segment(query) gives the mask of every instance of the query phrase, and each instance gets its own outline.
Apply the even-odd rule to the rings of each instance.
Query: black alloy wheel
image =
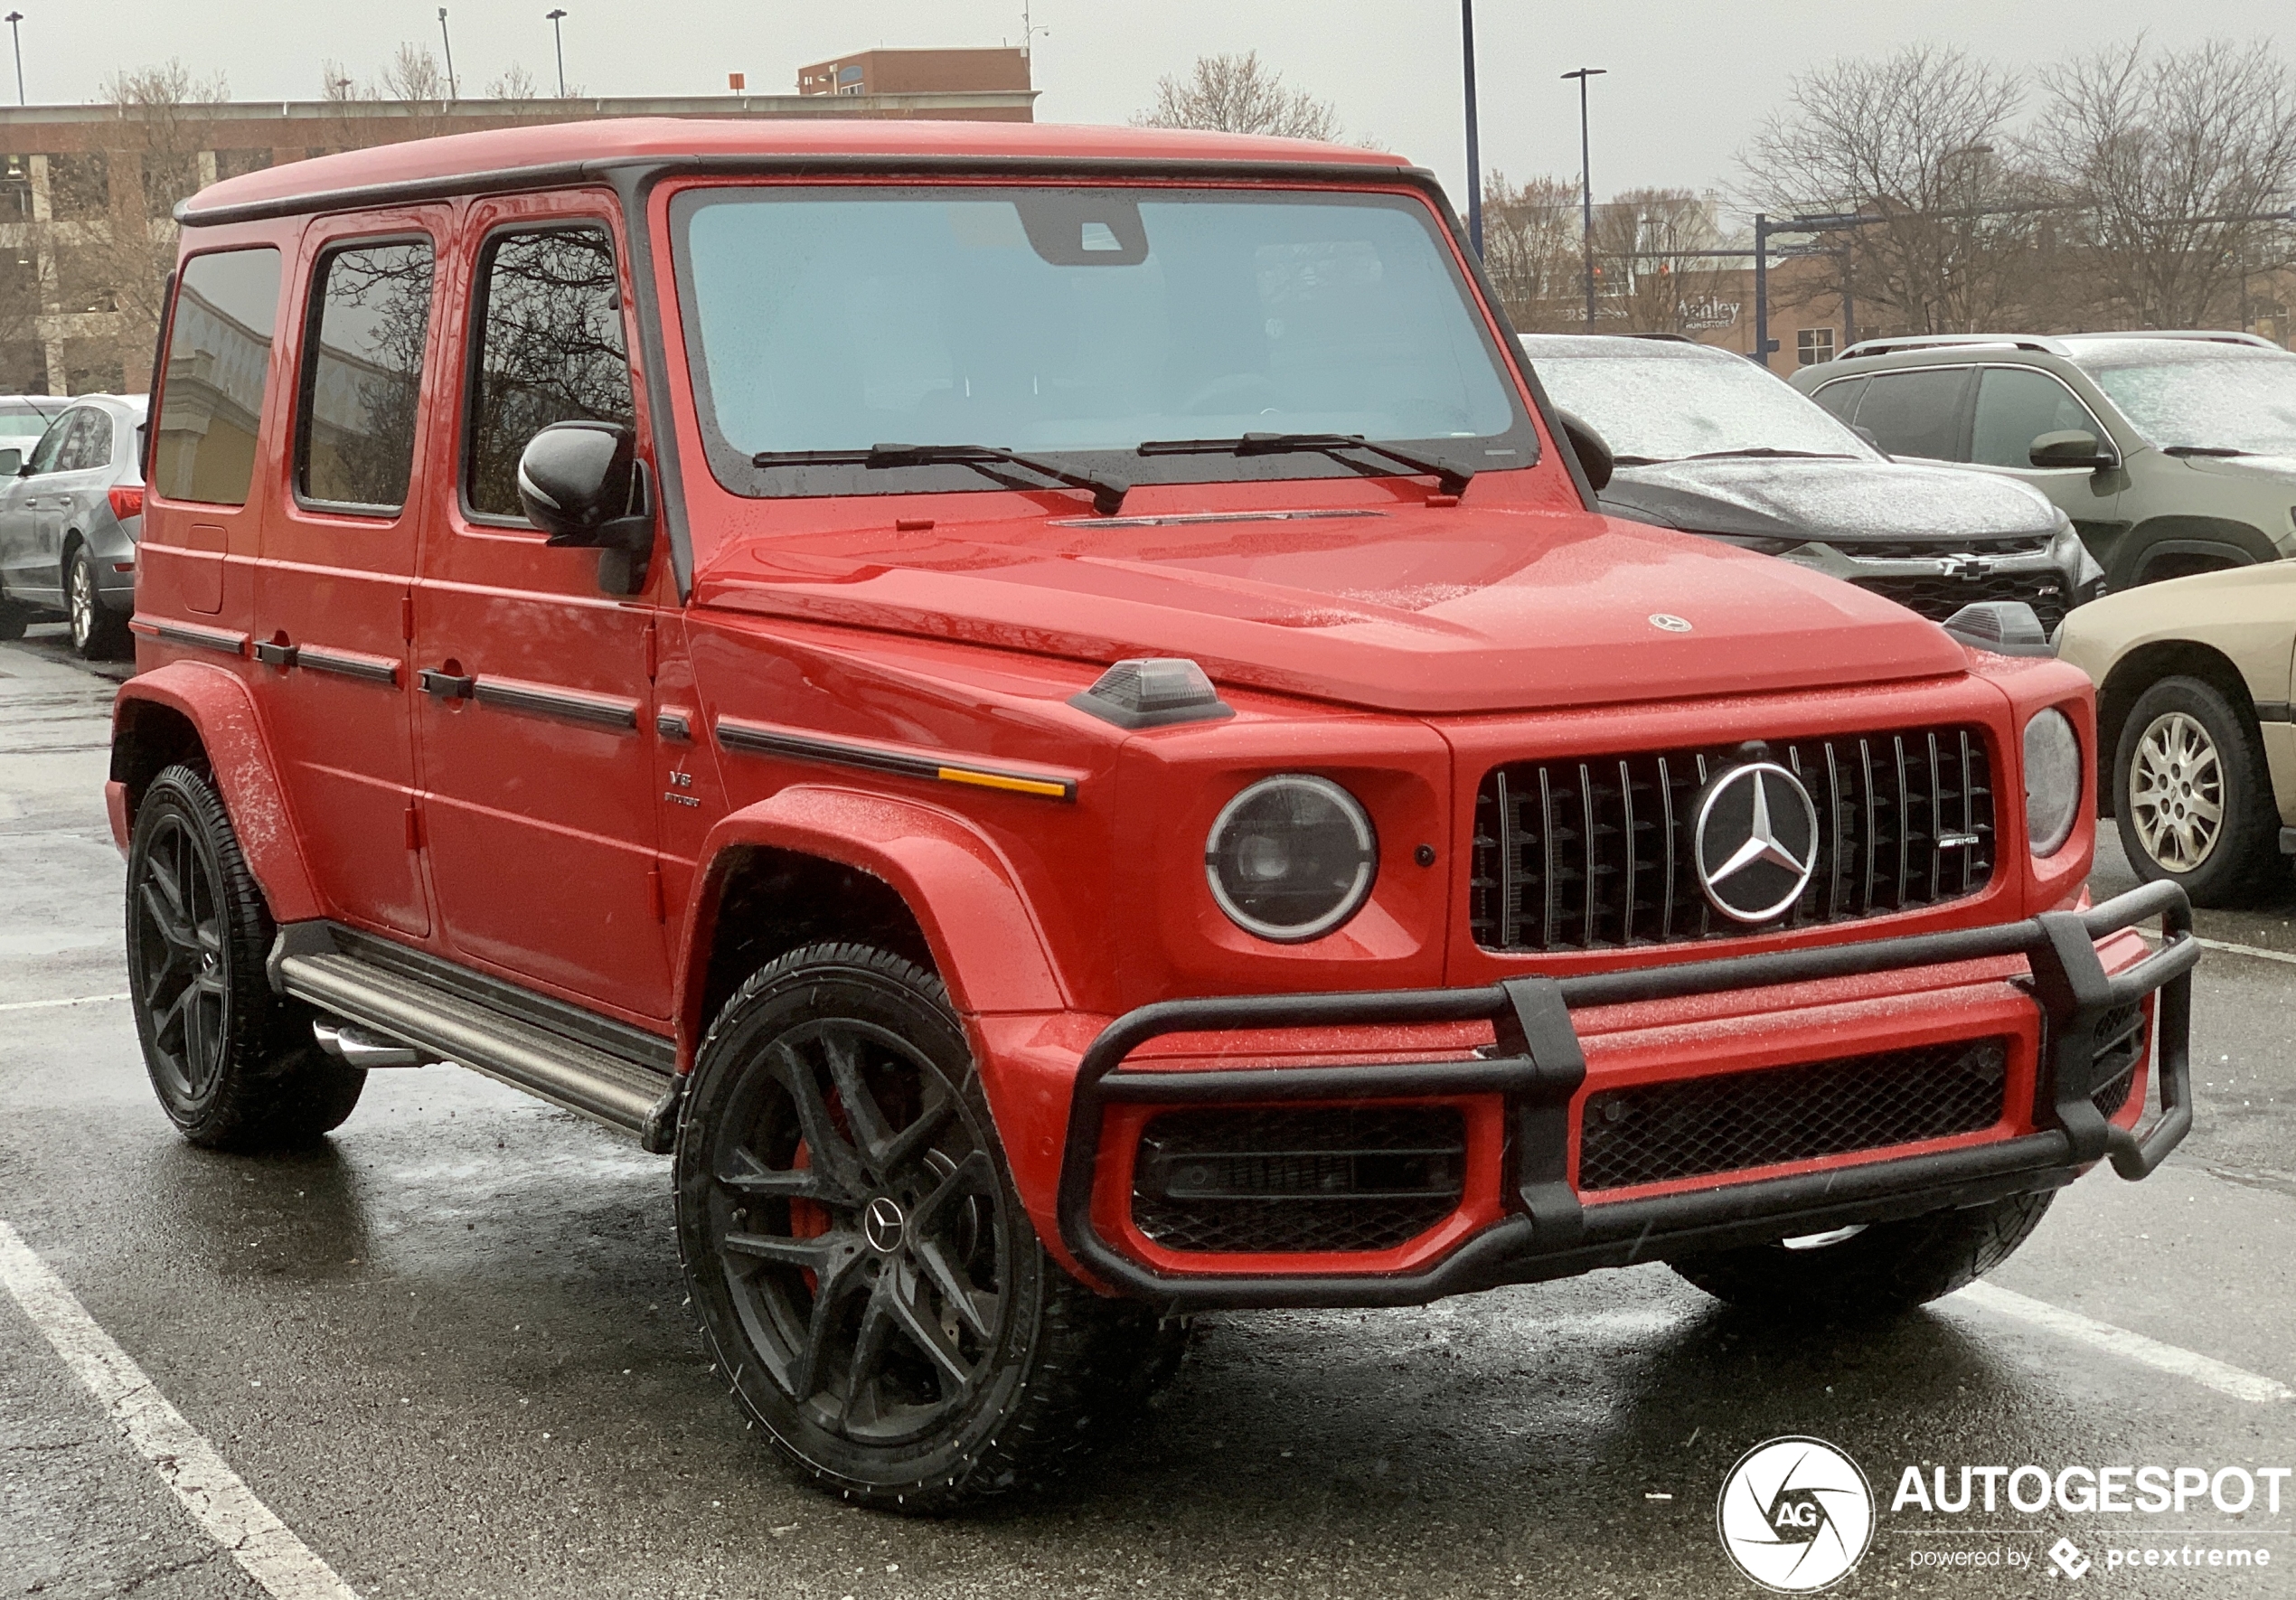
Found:
[[[144,793],[136,810],[127,871],[126,950],[132,1007],[149,1076],[163,1108],[187,1140],[213,1148],[248,1150],[302,1144],[341,1124],[358,1100],[365,1074],[329,1059],[315,1046],[308,1008],[273,994],[262,969],[276,927],[241,852],[225,809],[204,773],[177,765],[163,771]]]
[[[1177,1365],[1180,1336],[1140,1308],[1095,1296],[1046,1257],[1013,1191],[963,1031],[936,979],[898,956],[842,944],[795,951],[757,974],[728,1002],[702,1049],[680,1133],[675,1166],[681,1255],[704,1334],[737,1398],[790,1462],[828,1488],[905,1511],[932,1512],[1056,1472]]]

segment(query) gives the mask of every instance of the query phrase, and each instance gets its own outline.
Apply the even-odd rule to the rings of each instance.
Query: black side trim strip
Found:
[[[246,656],[249,641],[249,635],[174,621],[153,621],[150,626],[156,637],[167,642],[214,651],[240,657]]]
[[[2296,706],[2287,701],[2259,701],[2254,704],[2259,721],[2282,722],[2296,721]]]
[[[475,698],[482,705],[550,717],[626,731],[635,731],[638,726],[638,701],[513,680],[480,676],[475,681]]]
[[[400,682],[400,664],[393,659],[307,645],[294,647],[294,664],[306,669],[396,687]]]
[[[720,745],[730,751],[786,757],[1073,802],[1078,790],[1076,780],[1058,772],[1032,771],[988,766],[962,756],[929,757],[901,750],[795,732],[720,715],[714,725]]]

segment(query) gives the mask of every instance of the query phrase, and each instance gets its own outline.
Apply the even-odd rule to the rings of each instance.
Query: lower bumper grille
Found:
[[[1433,1227],[1457,1208],[1464,1190],[1464,1119],[1454,1107],[1203,1109],[1158,1115],[1143,1131],[1135,1167],[1133,1205],[1135,1226],[1152,1240],[1172,1250],[1205,1253],[1365,1251],[1393,1248]]]
[[[1582,1115],[1579,1190],[1603,1191],[1765,1166],[1975,1132],[1993,1125],[2002,1115],[2007,1081],[2007,1040],[1990,1039],[1755,1071],[1602,1091],[1588,1096]]]
[[[1995,601],[2021,602],[2031,606],[2045,632],[2053,633],[2070,607],[2062,574],[2053,569],[2045,571],[1991,574],[1981,578],[1934,577],[1862,577],[1852,579],[1859,587],[1890,599],[1933,620],[1944,621],[1967,604]]]
[[[2133,1087],[2136,1068],[2142,1059],[2149,1041],[2149,1028],[2141,1007],[2133,1005],[2113,1009],[2098,1021],[2095,1031],[2097,1049],[2094,1082],[2099,1085],[2091,1096],[2092,1105],[2109,1120],[2125,1108]]]

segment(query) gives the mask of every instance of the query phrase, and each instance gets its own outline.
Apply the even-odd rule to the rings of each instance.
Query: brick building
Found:
[[[954,92],[1026,92],[1031,88],[1030,54],[1017,48],[990,49],[881,49],[866,51],[800,68],[796,87],[801,96],[857,96]]]
[[[834,117],[1032,121],[1034,98],[1022,56],[1018,78],[976,87],[963,73],[914,74],[904,65],[890,80],[915,87],[835,96],[781,95],[420,102],[362,99],[173,105],[0,108],[0,393],[140,391],[147,382],[164,282],[174,252],[174,205],[216,179],[333,151],[507,126],[636,116],[773,118]],[[872,52],[853,60],[1021,55],[1018,52]]]

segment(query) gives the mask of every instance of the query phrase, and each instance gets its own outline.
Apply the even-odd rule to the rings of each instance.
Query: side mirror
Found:
[[[22,476],[23,451],[16,447],[0,448],[0,476]]]
[[[601,549],[600,583],[612,593],[631,594],[642,587],[654,537],[654,521],[644,464],[635,457],[634,434],[625,426],[602,421],[577,420],[550,424],[533,435],[522,454],[517,472],[518,494],[530,522],[545,532],[547,547]]]
[[[1579,463],[1591,488],[1598,494],[1611,482],[1615,468],[1613,452],[1596,430],[1576,415],[1556,407],[1553,413]]]
[[[2028,458],[2034,468],[2084,468],[2094,471],[2108,470],[2120,465],[2118,453],[2089,432],[2076,429],[2046,433],[2036,438],[2029,447]]]

